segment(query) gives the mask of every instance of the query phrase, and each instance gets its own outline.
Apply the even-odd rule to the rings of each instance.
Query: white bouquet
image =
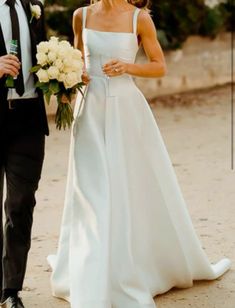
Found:
[[[50,103],[51,97],[54,94],[57,98],[58,107],[57,109],[55,121],[58,129],[70,127],[73,121],[73,111],[71,105],[72,98],[79,89],[83,96],[82,88],[83,84],[82,79],[83,69],[84,63],[82,59],[82,55],[80,51],[72,47],[68,41],[59,41],[57,37],[52,37],[49,41],[41,42],[37,47],[37,65],[32,68],[30,72],[36,73],[38,80],[36,87],[42,90],[48,104]]]

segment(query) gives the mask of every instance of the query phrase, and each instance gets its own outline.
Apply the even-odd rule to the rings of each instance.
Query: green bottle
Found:
[[[18,41],[16,40],[11,40],[10,47],[10,54],[13,55],[17,56],[18,52]],[[15,88],[15,84],[14,79],[17,79],[15,78],[10,75],[8,75],[6,81],[5,85],[6,85],[7,88]]]

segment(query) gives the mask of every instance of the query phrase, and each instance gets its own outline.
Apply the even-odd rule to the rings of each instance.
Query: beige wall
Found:
[[[168,73],[164,78],[158,79],[143,79],[138,78],[136,82],[147,98],[154,98],[160,95],[182,92],[197,89],[204,88],[227,83],[231,81],[231,37],[230,33],[223,33],[213,40],[196,36],[192,36],[187,40],[182,49],[174,51],[165,52]],[[141,52],[138,58],[138,62],[142,62],[146,61],[144,56]]]

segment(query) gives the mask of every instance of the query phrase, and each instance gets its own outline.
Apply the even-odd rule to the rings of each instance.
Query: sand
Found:
[[[235,173],[231,170],[230,153],[230,86],[223,87],[185,94],[159,98],[151,104],[174,166],[195,227],[205,249],[212,262],[218,261],[221,257],[226,256],[232,259],[233,267],[225,276],[213,282],[196,282],[193,288],[182,290],[173,290],[156,298],[158,308],[235,308],[235,274],[234,270],[235,258]],[[54,123],[50,122],[51,134],[47,141],[45,163],[40,188],[37,194],[37,205],[35,211],[32,246],[29,258],[24,290],[22,294],[26,308],[31,307],[70,307],[67,303],[51,297],[50,287],[50,270],[46,260],[47,255],[56,251],[62,213],[65,188],[70,135],[69,131],[56,131]]]

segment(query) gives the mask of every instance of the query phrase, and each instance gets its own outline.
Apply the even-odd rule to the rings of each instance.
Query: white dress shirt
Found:
[[[32,67],[31,46],[31,42],[29,28],[27,18],[24,9],[21,4],[20,0],[16,0],[16,5],[15,7],[17,12],[20,25],[20,33],[22,65],[22,69],[24,78],[25,92],[21,98],[16,92],[15,89],[10,89],[8,93],[8,99],[21,99],[34,98],[38,96],[35,91],[34,80],[33,75],[29,72]],[[12,39],[12,29],[10,15],[10,10],[9,5],[5,4],[6,0],[0,0],[0,21],[7,51],[8,54],[10,51],[10,43]]]

